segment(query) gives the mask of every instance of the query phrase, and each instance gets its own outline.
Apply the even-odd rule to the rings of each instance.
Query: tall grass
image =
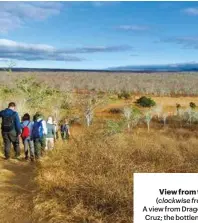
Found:
[[[158,131],[152,130],[148,133],[145,129],[139,129],[132,133],[120,133],[109,136],[97,125],[88,129],[83,129],[83,135],[76,138],[65,144],[59,144],[56,148],[40,165],[38,169],[38,173],[37,182],[40,187],[40,191],[35,200],[35,211],[41,214],[40,219],[50,222],[87,222],[101,222],[105,223],[118,222],[132,222],[133,216],[133,173],[138,172],[197,172],[198,168],[197,164],[198,160],[197,140],[198,132],[193,132],[189,134],[189,130],[160,130],[160,136]]]

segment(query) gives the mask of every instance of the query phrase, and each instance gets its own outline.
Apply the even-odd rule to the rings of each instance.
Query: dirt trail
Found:
[[[32,220],[31,215],[33,208],[33,196],[36,188],[34,182],[33,182],[35,174],[35,164],[30,162],[13,160],[12,159],[8,161],[4,160],[2,156],[0,158],[0,205],[1,209],[0,214],[0,223],[33,223],[33,218]]]
[[[37,187],[34,181],[36,175],[37,163],[35,162],[33,163],[29,161],[25,161],[23,157],[23,150],[22,152],[22,157],[20,161],[13,159],[8,160],[4,160],[3,156],[0,152],[0,223],[36,223],[40,222],[33,218],[32,214],[34,206],[33,201],[34,197],[37,193],[36,194]],[[71,128],[71,133],[73,137],[81,134],[81,128],[83,127],[77,125]]]

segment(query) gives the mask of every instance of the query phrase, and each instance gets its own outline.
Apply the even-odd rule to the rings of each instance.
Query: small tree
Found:
[[[157,114],[158,119],[159,119],[162,112],[162,105],[158,105],[154,107],[153,110],[154,113]]]
[[[133,129],[136,125],[137,127],[137,125],[139,122],[141,118],[141,114],[137,112],[136,113],[134,109],[132,110],[131,123]]]
[[[16,66],[16,63],[12,60],[11,60],[7,62],[7,68],[3,69],[10,74],[12,73],[12,68]]]
[[[177,103],[176,106],[177,111],[177,115],[181,115],[180,114],[181,105]]]
[[[122,90],[121,93],[118,94],[118,98],[120,99],[124,98],[125,99],[129,99],[131,95],[130,94],[130,93],[125,90]]]
[[[165,127],[168,115],[166,114],[168,113],[165,113],[162,115],[164,126]]]
[[[195,109],[196,108],[196,104],[194,102],[190,102],[189,105],[191,109]]]
[[[140,98],[136,100],[136,104],[137,104],[143,107],[152,107],[156,105],[156,102],[150,98],[149,98],[145,96],[141,97]]]
[[[125,107],[123,112],[124,114],[124,116],[127,122],[127,127],[129,131],[130,129],[130,122],[132,113],[131,108],[127,107]]]
[[[91,108],[92,107],[88,107],[85,112],[85,115],[86,121],[88,128],[91,124],[93,119],[93,112]]]
[[[147,112],[145,116],[145,120],[147,125],[148,133],[150,130],[150,123],[152,119],[152,117],[153,117],[151,112],[149,112],[151,111]]]

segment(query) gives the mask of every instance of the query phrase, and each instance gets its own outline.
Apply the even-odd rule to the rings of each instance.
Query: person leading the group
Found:
[[[20,154],[19,139],[19,137],[21,133],[21,126],[18,113],[17,113],[16,109],[16,105],[14,102],[10,102],[8,106],[9,107],[4,110],[0,111],[0,116],[2,119],[2,123],[1,127],[3,140],[4,144],[4,149],[5,159],[9,159],[10,157],[10,151],[11,145],[12,143],[14,148],[15,154],[15,158],[19,158]]]

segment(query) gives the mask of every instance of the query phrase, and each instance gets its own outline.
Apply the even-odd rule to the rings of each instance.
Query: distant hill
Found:
[[[190,63],[188,64],[180,64],[160,65],[151,65],[127,66],[112,67],[105,69],[59,69],[53,68],[55,69],[47,68],[12,68],[12,71],[23,72],[136,72],[140,73],[145,72],[151,73],[152,72],[198,72],[198,63]],[[0,71],[4,71],[6,69],[4,68],[0,68]]]
[[[188,64],[179,64],[161,65],[149,65],[131,66],[125,66],[115,67],[109,68],[109,70],[118,71],[130,71],[153,72],[188,72],[186,71],[193,72],[198,71],[198,63],[190,63]]]

